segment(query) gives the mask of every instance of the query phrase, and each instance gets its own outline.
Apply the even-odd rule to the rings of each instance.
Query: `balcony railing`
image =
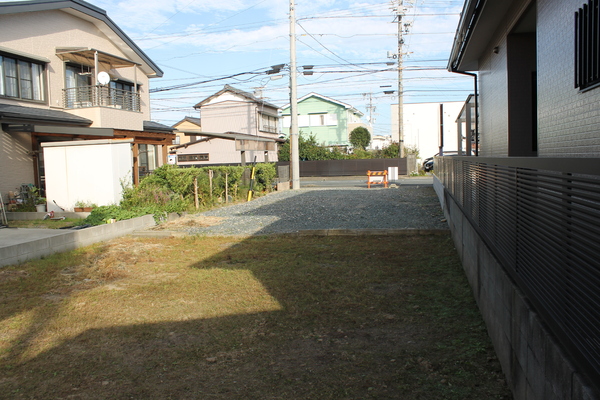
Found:
[[[107,107],[139,112],[140,110],[140,98],[139,93],[113,88],[101,85],[94,86],[85,86],[63,89],[63,104],[65,108]]]
[[[267,124],[263,125],[261,130],[264,132],[273,133],[278,133],[278,126],[266,125]]]
[[[506,270],[529,299],[544,322],[575,357],[581,369],[597,383],[600,376],[600,272],[600,164],[597,158],[582,159],[447,157],[435,159],[435,173],[446,189],[446,194],[452,197]]]

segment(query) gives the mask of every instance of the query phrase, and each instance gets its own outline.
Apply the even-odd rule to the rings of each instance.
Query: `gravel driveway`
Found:
[[[282,233],[292,233],[306,230],[359,229],[448,229],[437,196],[431,186],[401,186],[393,188],[328,188],[292,190],[272,193],[249,202],[215,209],[200,214],[196,217],[217,220],[217,224],[205,227],[189,224],[185,230],[190,234],[213,235],[239,235],[243,236]]]

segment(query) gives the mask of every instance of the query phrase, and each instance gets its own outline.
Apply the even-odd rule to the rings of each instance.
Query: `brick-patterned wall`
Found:
[[[574,88],[574,12],[583,5],[585,0],[538,0],[538,101],[539,131],[539,155],[560,157],[565,156],[598,156],[600,152],[600,108],[597,104],[600,100],[600,88],[582,92]]]
[[[582,92],[574,88],[574,12],[584,4],[585,0],[537,0],[537,63],[538,95],[538,155],[542,157],[570,157],[583,156],[592,157],[600,154],[600,88]],[[481,156],[508,156],[508,110],[506,36],[513,28],[529,4],[528,0],[518,0],[509,11],[479,60]],[[494,47],[498,47],[498,54],[493,53]]]
[[[507,67],[507,42],[506,37],[513,28],[523,14],[530,2],[529,0],[517,0],[510,8],[479,60],[480,124],[480,143],[481,147],[480,156],[508,156],[508,90]],[[494,53],[495,46],[498,52]]]
[[[21,184],[34,184],[33,163],[32,157],[27,154],[31,149],[31,138],[29,134],[25,133],[13,133],[9,134],[0,130],[0,192],[5,202],[7,201],[8,192],[19,188]]]

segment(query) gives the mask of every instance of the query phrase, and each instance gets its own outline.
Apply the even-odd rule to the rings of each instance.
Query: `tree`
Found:
[[[351,131],[349,139],[350,142],[354,148],[358,148],[364,150],[368,147],[371,141],[371,136],[368,130],[364,127],[358,127]]]
[[[328,148],[318,145],[315,135],[311,134],[306,135],[300,132],[298,140],[299,154],[299,159],[302,161],[327,160],[338,159],[343,159],[344,155],[338,149],[329,150]],[[278,145],[278,161],[290,161],[290,142],[288,137],[285,143]]]
[[[399,151],[400,147],[398,142],[392,142],[390,145],[381,150],[381,157],[384,158],[398,158],[399,156]]]

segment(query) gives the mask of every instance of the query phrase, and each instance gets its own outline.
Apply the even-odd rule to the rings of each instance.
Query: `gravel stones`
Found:
[[[275,192],[248,202],[219,208],[199,214],[199,218],[214,217],[221,218],[220,223],[210,226],[192,226],[185,228],[188,234],[249,236],[254,235],[292,233],[308,230],[321,230],[344,229],[351,230],[370,229],[402,229],[431,230],[448,229],[438,199],[432,187],[427,186],[403,186],[388,189],[337,188],[304,189]]]

